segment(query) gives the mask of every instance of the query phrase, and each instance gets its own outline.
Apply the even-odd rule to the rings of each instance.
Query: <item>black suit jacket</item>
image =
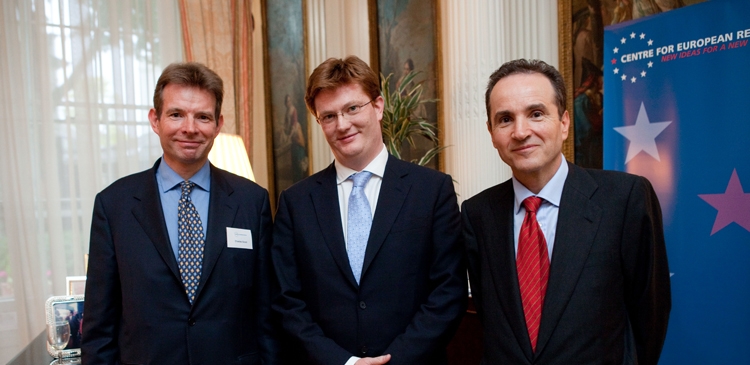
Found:
[[[211,186],[202,275],[193,306],[189,302],[181,281],[177,263],[170,245],[155,176],[158,160],[152,169],[120,179],[97,195],[93,215],[85,303],[82,355],[84,364],[225,364],[266,364],[275,362],[277,346],[271,335],[270,304],[274,282],[269,258],[272,226],[267,192],[253,182],[211,166]],[[251,250],[227,247],[226,227],[248,229],[252,231],[253,246]]]
[[[462,210],[465,242],[468,256],[472,293],[484,330],[484,364],[657,364],[664,341],[671,304],[670,282],[659,202],[651,186],[646,178],[618,172],[585,169],[569,164],[569,171],[562,193],[548,285],[543,309],[536,353],[532,352],[521,303],[514,249],[513,212],[514,191],[510,180],[488,189],[463,203]]]
[[[356,283],[347,256],[341,222],[334,163],[322,171],[294,185],[282,193],[274,227],[273,261],[281,287],[281,295],[273,306],[282,316],[283,326],[294,340],[291,352],[300,355],[295,363],[342,365],[352,356],[367,357],[392,354],[391,364],[445,364],[445,349],[464,311],[467,298],[466,272],[460,240],[460,215],[451,178],[445,174],[396,159],[389,155],[382,183],[366,251],[360,285]]]

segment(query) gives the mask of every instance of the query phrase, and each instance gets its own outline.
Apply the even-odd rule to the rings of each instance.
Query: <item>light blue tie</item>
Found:
[[[191,199],[190,195],[195,183],[184,180],[181,184],[181,195],[178,207],[178,264],[182,280],[186,293],[191,304],[193,303],[200,279],[202,268],[202,263],[204,247],[204,237],[202,223],[199,215]]]
[[[357,282],[359,285],[367,243],[372,223],[372,215],[369,203],[365,194],[364,188],[372,175],[370,172],[364,171],[350,176],[349,179],[353,180],[353,187],[349,199],[348,206],[347,229],[347,251],[350,264],[352,271]]]

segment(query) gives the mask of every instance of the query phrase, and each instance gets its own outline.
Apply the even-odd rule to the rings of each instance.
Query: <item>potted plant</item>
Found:
[[[414,137],[421,136],[432,142],[432,146],[424,155],[411,161],[419,165],[423,166],[443,150],[446,146],[439,146],[436,127],[427,121],[424,117],[424,103],[438,102],[438,99],[422,99],[423,88],[421,83],[415,83],[414,79],[420,73],[410,72],[399,80],[393,92],[390,86],[393,73],[386,76],[381,75],[381,88],[384,100],[384,109],[382,121],[382,129],[383,139],[389,153],[402,160],[401,151],[406,141],[413,149],[415,145]]]

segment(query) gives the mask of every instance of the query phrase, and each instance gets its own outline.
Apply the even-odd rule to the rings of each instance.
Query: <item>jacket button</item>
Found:
[[[359,307],[362,309],[366,309],[366,303],[364,301],[360,301],[359,303]]]
[[[368,350],[367,346],[363,346],[365,345],[361,346],[360,350],[363,355],[367,354],[367,350]]]
[[[194,318],[190,318],[188,321],[189,326],[194,326],[196,324],[196,320]]]

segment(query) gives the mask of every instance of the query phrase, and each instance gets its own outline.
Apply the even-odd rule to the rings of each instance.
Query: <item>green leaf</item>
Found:
[[[407,143],[413,148],[415,144],[415,136],[422,136],[432,143],[433,147],[422,156],[415,159],[411,162],[424,166],[448,146],[439,146],[439,140],[437,134],[437,128],[428,121],[421,115],[417,115],[420,106],[427,103],[436,103],[440,99],[423,99],[424,88],[421,81],[416,83],[416,79],[420,72],[410,72],[401,79],[399,84],[391,92],[391,87],[394,76],[391,72],[388,76],[380,75],[381,91],[384,102],[384,107],[382,123],[382,133],[384,142],[390,154],[402,160],[401,148]]]

